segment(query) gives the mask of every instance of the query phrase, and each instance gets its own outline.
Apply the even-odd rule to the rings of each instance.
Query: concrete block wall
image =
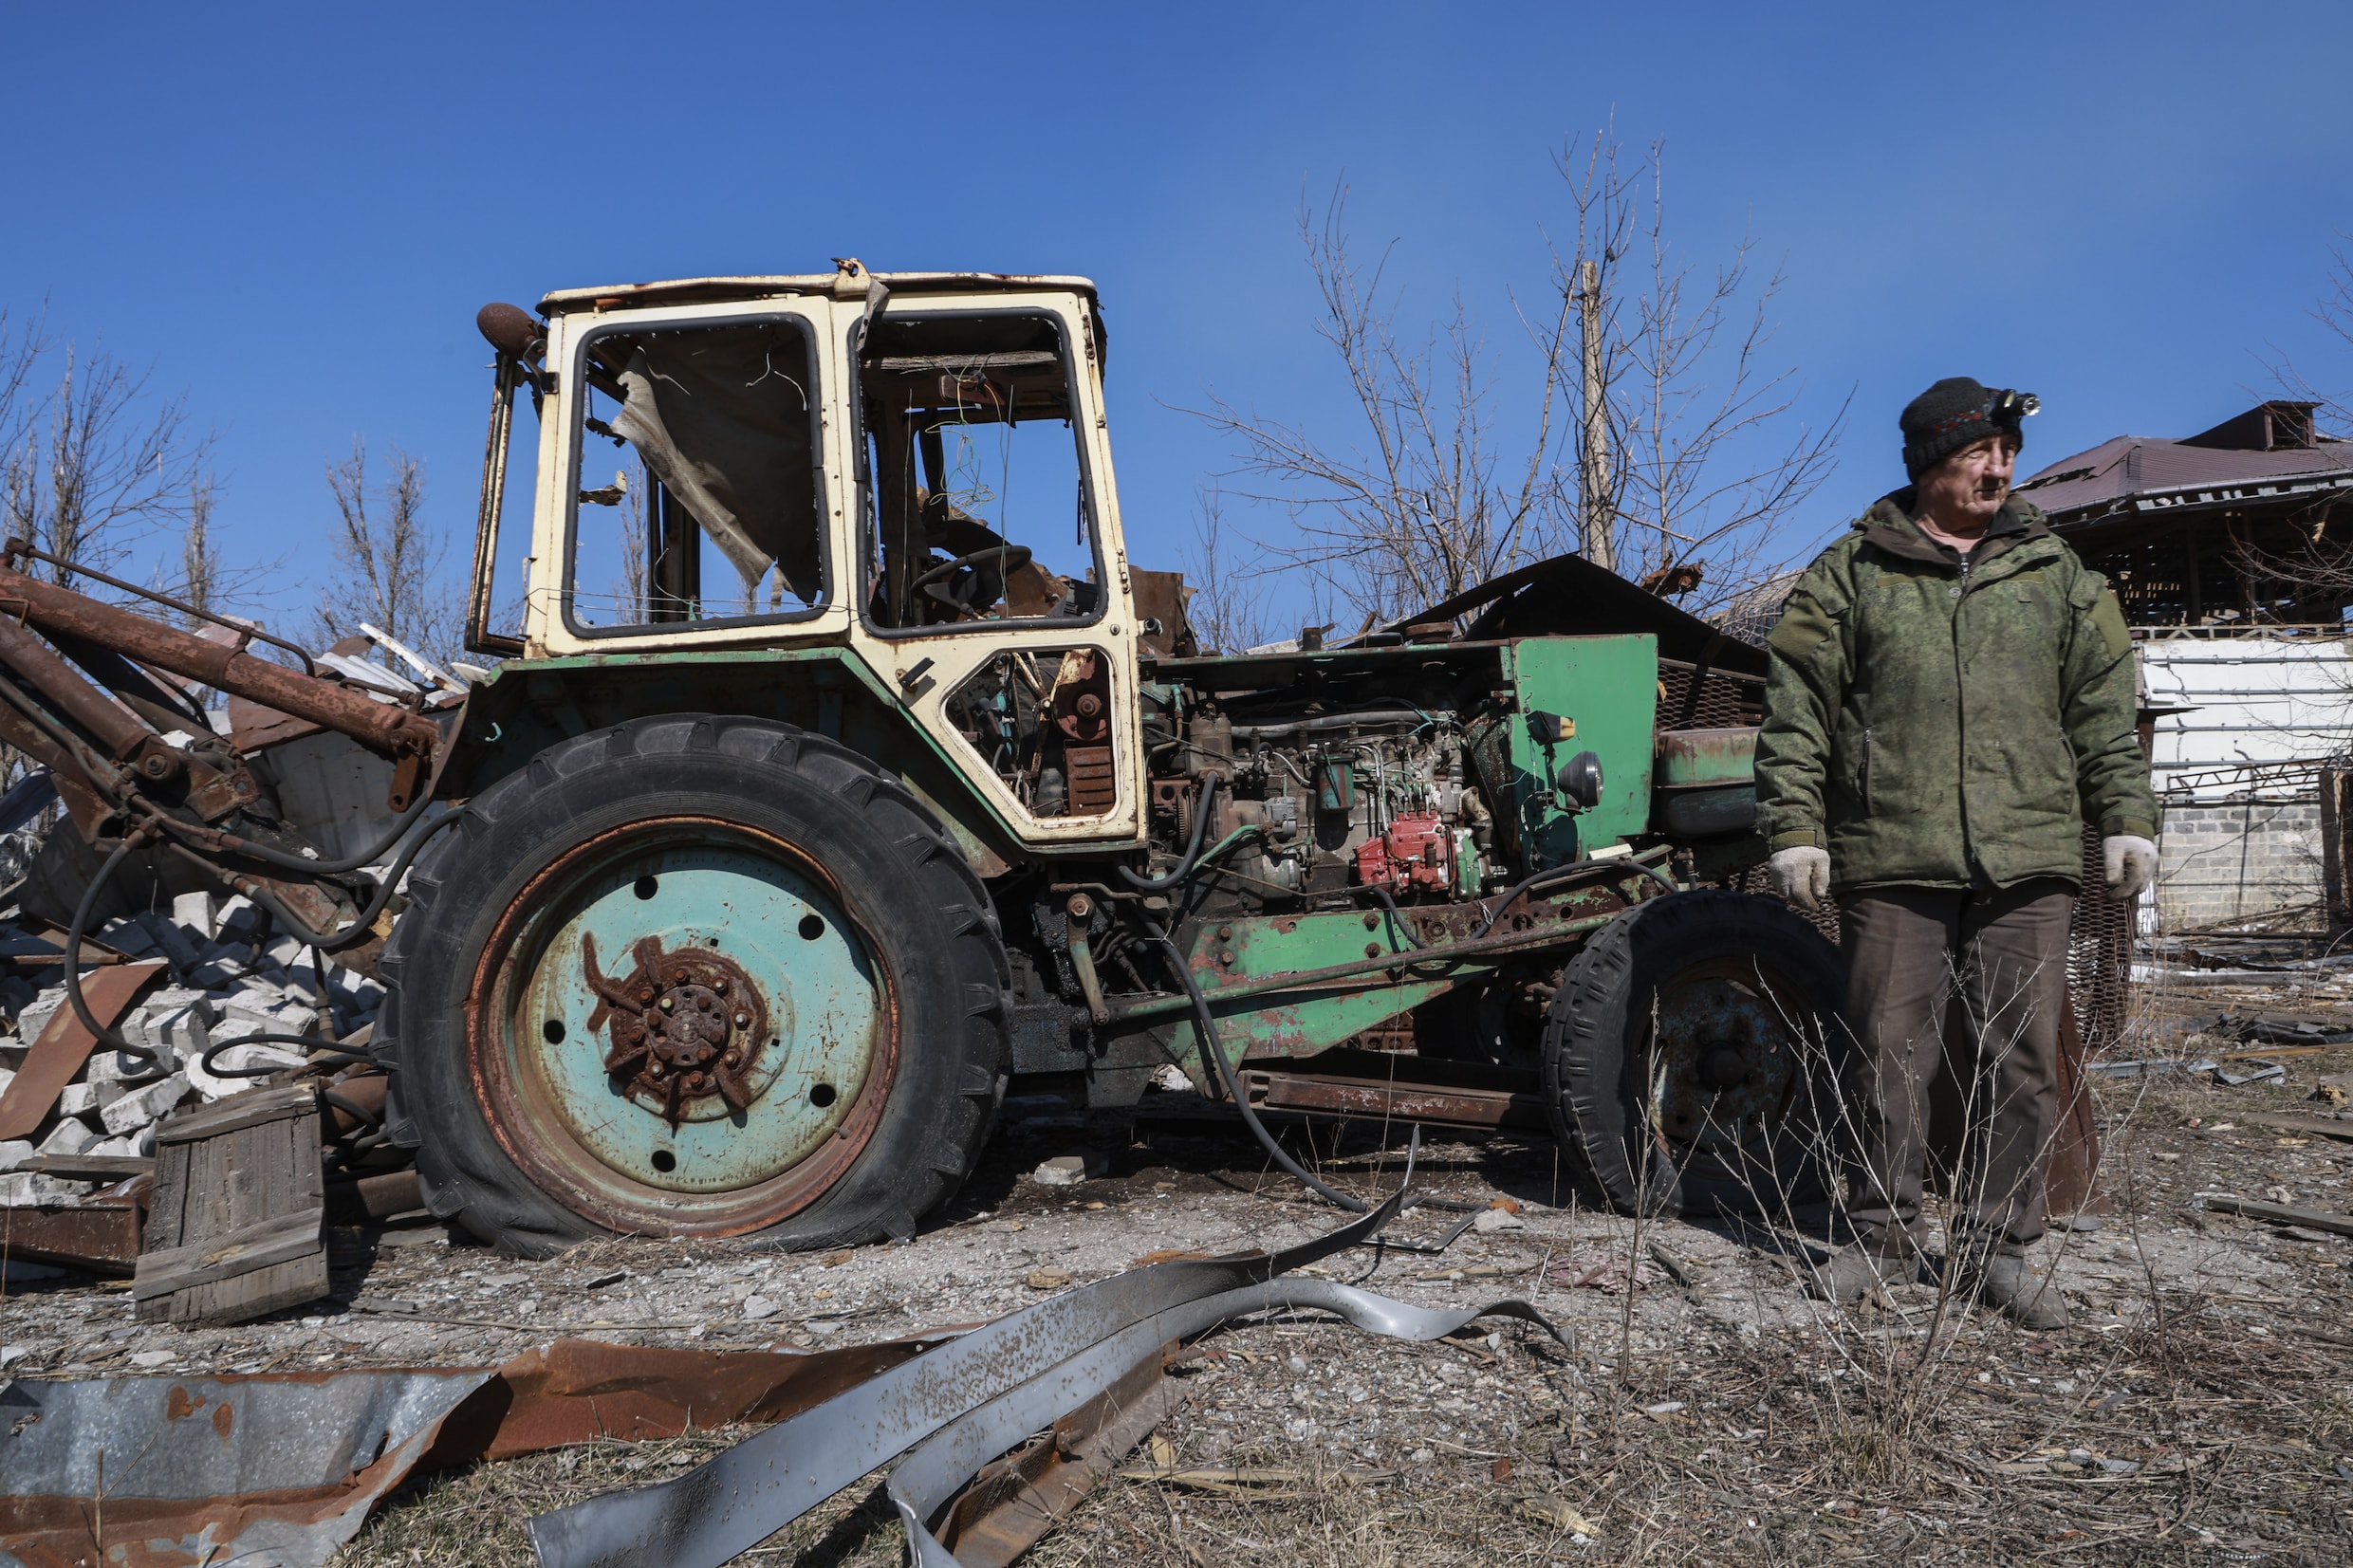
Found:
[[[2317,925],[2324,895],[2321,808],[2317,799],[2240,801],[2207,804],[2166,804],[2160,837],[2161,864],[2158,894],[2161,930],[2178,931],[2271,919],[2288,911],[2307,912]]]

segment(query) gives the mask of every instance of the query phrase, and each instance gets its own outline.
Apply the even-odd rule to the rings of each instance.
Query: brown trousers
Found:
[[[1848,895],[1840,904],[1843,953],[1849,971],[1846,1018],[1860,1043],[1862,1168],[1848,1210],[1860,1241],[1889,1256],[1918,1249],[1926,1238],[1921,1209],[1931,1091],[1946,1058],[1946,1027],[1957,988],[1960,1044],[1953,1059],[1962,1077],[1968,1153],[1955,1182],[1955,1246],[2013,1250],[2039,1238],[2045,1229],[2044,1157],[2056,1125],[2056,1067],[2066,991],[2067,935],[2074,896],[2063,882],[2042,878],[2009,889],[1978,892],[1884,887]]]

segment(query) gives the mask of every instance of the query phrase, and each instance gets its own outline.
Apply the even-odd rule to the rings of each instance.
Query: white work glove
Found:
[[[2156,879],[2159,865],[2159,853],[2157,845],[2147,839],[2129,835],[2107,836],[2103,842],[2106,887],[2119,901],[2131,902]]]
[[[1785,900],[1803,911],[1819,911],[1829,896],[1830,862],[1827,851],[1818,846],[1801,845],[1772,853],[1768,865],[1774,891]]]

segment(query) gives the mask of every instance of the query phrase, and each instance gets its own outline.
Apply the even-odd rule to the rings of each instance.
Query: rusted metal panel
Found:
[[[1306,1076],[1246,1069],[1240,1075],[1253,1108],[1313,1113],[1400,1122],[1421,1122],[1470,1128],[1492,1129],[1509,1126],[1541,1129],[1547,1126],[1541,1096],[1492,1089],[1425,1086],[1362,1079]]]
[[[47,1116],[65,1086],[82,1070],[98,1042],[70,1005],[58,1007],[28,1053],[24,1064],[0,1098],[0,1140],[28,1138]],[[141,988],[168,967],[161,961],[109,967],[83,978],[83,995],[99,1024],[109,1027],[125,1013]]]
[[[191,1564],[266,1563],[293,1568],[322,1564],[359,1530],[374,1504],[410,1475],[579,1442],[663,1438],[728,1423],[781,1420],[808,1410],[939,1344],[921,1337],[811,1354],[679,1351],[562,1339],[497,1367],[265,1374],[213,1378],[144,1377],[58,1382],[27,1378],[0,1388],[0,1566],[29,1568],[191,1568]]]
[[[1663,732],[1658,737],[1655,785],[1662,788],[1751,782],[1758,729],[1749,727],[1687,729]]]
[[[22,1568],[182,1568],[200,1563],[272,1563],[293,1568],[321,1564],[358,1531],[378,1499],[408,1475],[452,1411],[493,1375],[488,1369],[259,1374],[245,1378],[150,1377],[61,1381],[23,1379],[0,1388],[0,1547]]]
[[[21,1261],[66,1266],[103,1276],[128,1277],[134,1270],[140,1248],[142,1211],[136,1195],[106,1194],[70,1203],[0,1208],[0,1253]]]

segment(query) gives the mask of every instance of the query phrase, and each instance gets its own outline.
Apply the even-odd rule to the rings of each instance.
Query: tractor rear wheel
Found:
[[[912,1234],[918,1217],[952,1195],[978,1157],[1005,1080],[1007,964],[987,895],[936,819],[872,763],[830,741],[770,721],[673,714],[562,742],[477,797],[410,878],[410,901],[380,965],[390,991],[380,1021],[380,1052],[393,1064],[392,1134],[414,1148],[430,1207],[504,1250],[535,1256],[606,1234],[740,1235],[785,1247],[834,1245]]]
[[[1843,1072],[1843,967],[1836,948],[1779,900],[1710,890],[1644,902],[1597,933],[1569,964],[1549,1009],[1544,1040],[1542,1082],[1554,1133],[1611,1204],[1628,1212],[1776,1212],[1824,1197],[1833,1188],[1843,1147],[1838,1091]]]

